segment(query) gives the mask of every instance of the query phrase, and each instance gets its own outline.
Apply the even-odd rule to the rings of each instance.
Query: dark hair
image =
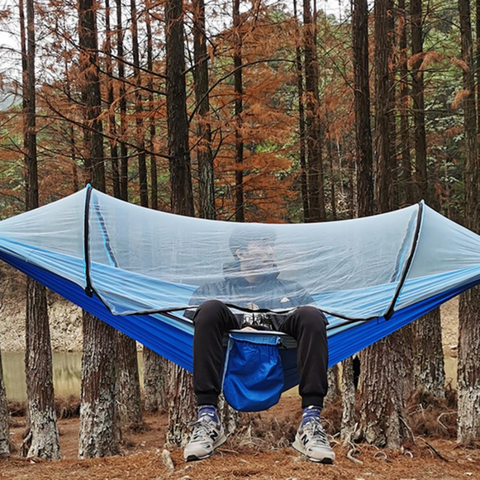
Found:
[[[273,245],[276,239],[276,235],[273,230],[263,225],[256,225],[244,226],[235,228],[230,236],[229,244],[232,254],[236,257],[236,251],[239,250],[246,249],[249,243],[256,243],[268,245],[268,244]]]

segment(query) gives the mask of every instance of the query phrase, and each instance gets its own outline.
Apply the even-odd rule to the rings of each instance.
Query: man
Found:
[[[198,420],[192,424],[194,428],[190,441],[185,447],[184,456],[186,461],[208,458],[226,439],[216,408],[218,397],[221,391],[221,381],[224,358],[223,337],[229,330],[243,328],[268,328],[288,334],[297,340],[297,364],[300,377],[299,392],[302,398],[303,415],[293,447],[314,462],[333,463],[335,456],[320,421],[320,414],[328,387],[327,379],[328,353],[326,330],[327,321],[322,312],[308,304],[314,303],[312,297],[296,282],[279,279],[279,270],[274,258],[274,234],[259,227],[245,227],[233,233],[230,239],[230,248],[235,260],[224,269],[225,280],[202,286],[193,295],[190,304],[200,306],[195,312],[193,318],[195,328],[193,349],[194,365],[194,387],[198,408]],[[267,308],[288,310],[288,314],[235,314],[227,307],[226,303],[255,310]]]

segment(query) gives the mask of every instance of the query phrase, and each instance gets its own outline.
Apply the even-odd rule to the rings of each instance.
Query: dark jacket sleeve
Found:
[[[314,303],[314,299],[307,291],[304,287],[297,282],[291,282],[288,288],[292,297],[292,302],[296,307],[308,305]]]

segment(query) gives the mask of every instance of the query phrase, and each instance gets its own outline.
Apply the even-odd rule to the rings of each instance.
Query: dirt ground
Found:
[[[299,417],[299,399],[294,397],[284,397],[277,406],[254,417],[257,434],[243,439],[231,438],[209,459],[188,464],[184,462],[181,449],[169,449],[174,468],[168,469],[163,459],[166,415],[150,415],[146,417],[147,429],[142,433],[130,433],[123,437],[121,456],[88,460],[77,460],[78,418],[58,420],[63,460],[52,462],[36,459],[22,459],[15,452],[10,459],[0,459],[0,479],[63,480],[66,475],[79,479],[100,480],[108,479],[201,480],[248,478],[265,479],[332,479],[363,480],[378,479],[399,480],[428,479],[443,480],[473,478],[480,478],[480,449],[460,447],[453,439],[415,435],[415,442],[410,442],[404,446],[403,452],[381,450],[362,444],[356,445],[356,452],[350,453],[359,463],[355,463],[346,456],[352,448],[345,449],[333,439],[332,442],[337,458],[334,466],[312,464],[287,445],[287,440],[293,436]],[[24,417],[13,417],[12,441],[18,448],[25,428]]]

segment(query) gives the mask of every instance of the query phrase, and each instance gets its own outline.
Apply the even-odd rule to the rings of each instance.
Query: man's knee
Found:
[[[322,331],[326,331],[327,320],[325,316],[321,311],[314,307],[310,306],[302,306],[297,309],[296,312],[298,320],[302,327],[310,329],[314,329]]]
[[[216,300],[208,300],[199,306],[196,312],[193,320],[196,327],[200,325],[213,325],[219,322],[222,322],[228,309],[222,301]]]

